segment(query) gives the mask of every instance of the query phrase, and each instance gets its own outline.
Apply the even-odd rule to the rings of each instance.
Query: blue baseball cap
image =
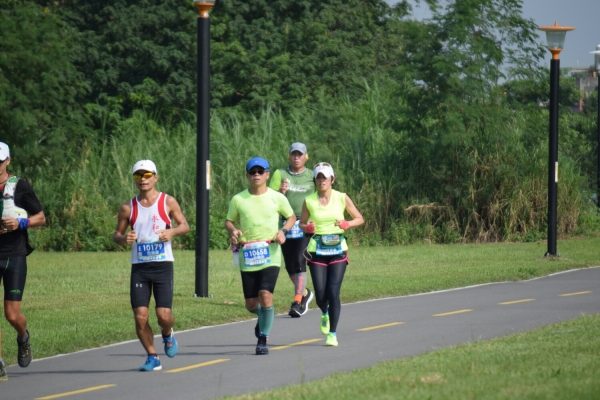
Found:
[[[256,157],[249,160],[246,165],[246,172],[247,172],[252,168],[256,166],[263,168],[267,171],[269,171],[269,164],[265,159],[258,157]]]

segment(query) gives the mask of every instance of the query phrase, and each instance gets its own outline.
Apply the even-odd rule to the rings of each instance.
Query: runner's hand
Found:
[[[316,229],[316,225],[315,225],[314,221],[309,221],[309,222],[306,226],[305,231],[308,233],[315,233]]]
[[[278,231],[274,239],[275,242],[279,244],[283,244],[286,240],[285,234],[282,230],[278,230]]]
[[[232,244],[238,244],[238,238],[242,236],[242,231],[236,229],[231,232],[230,237]]]
[[[336,221],[335,225],[339,226],[341,229],[345,230],[349,228],[350,226],[348,221],[344,220],[336,220]]]
[[[18,227],[18,221],[16,218],[10,217],[5,217],[3,218],[2,219],[2,228],[6,231],[14,231],[19,228]]]
[[[137,239],[137,235],[135,230],[132,230],[128,232],[125,237],[126,241],[126,245],[127,243],[128,245],[134,243]]]
[[[168,242],[171,238],[173,235],[172,230],[170,229],[162,229],[164,230],[159,230],[157,231],[159,240],[163,242]]]
[[[283,180],[280,186],[279,192],[280,191],[283,195],[284,194],[287,192],[289,185],[289,181],[290,180],[286,179],[284,180]]]

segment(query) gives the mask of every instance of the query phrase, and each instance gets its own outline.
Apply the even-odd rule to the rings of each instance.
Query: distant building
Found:
[[[568,68],[571,75],[575,77],[575,83],[576,87],[580,90],[580,99],[579,104],[573,105],[572,108],[573,112],[581,112],[585,101],[591,93],[598,90],[598,82],[597,73],[592,66],[588,68]]]

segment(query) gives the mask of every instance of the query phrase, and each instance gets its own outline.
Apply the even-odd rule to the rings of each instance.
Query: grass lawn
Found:
[[[418,245],[398,247],[353,248],[350,252],[350,263],[341,293],[343,304],[360,300],[418,293],[495,281],[520,280],[575,268],[600,265],[599,238],[582,238],[561,241],[557,244],[561,259],[544,259],[545,243],[480,244],[476,245]],[[129,253],[47,253],[35,252],[28,258],[29,270],[22,310],[27,317],[35,359],[108,344],[136,338],[129,300]],[[175,329],[180,330],[254,318],[245,310],[239,271],[233,266],[231,251],[211,251],[209,258],[209,298],[194,298],[194,252],[176,252],[174,312],[176,318]],[[292,285],[284,271],[280,275],[275,295],[276,313],[286,313],[292,299]],[[8,365],[16,363],[16,344],[14,331],[3,318],[0,323],[3,334],[3,356]],[[155,318],[151,322],[152,326],[157,326]]]

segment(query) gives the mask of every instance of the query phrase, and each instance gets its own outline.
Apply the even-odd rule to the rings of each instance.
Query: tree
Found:
[[[86,87],[73,64],[74,54],[73,32],[62,22],[58,16],[36,4],[28,1],[7,0],[0,3],[0,138],[10,145],[13,162],[17,172],[28,175],[36,165],[63,159],[72,141],[76,141],[85,131],[85,118],[80,106],[76,100],[79,95],[86,92]]]

